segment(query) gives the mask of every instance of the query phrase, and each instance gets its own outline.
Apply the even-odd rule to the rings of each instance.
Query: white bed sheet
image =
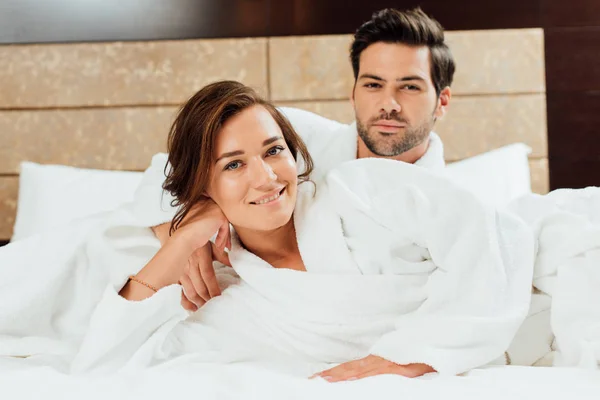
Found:
[[[223,365],[195,364],[184,360],[146,370],[105,376],[83,376],[65,375],[49,367],[35,366],[35,360],[0,358],[0,398],[13,400],[26,399],[111,399],[143,400],[188,398],[207,399],[312,399],[341,399],[345,400],[362,399],[459,399],[463,400],[522,399],[566,400],[577,399],[598,399],[600,395],[600,372],[580,369],[502,366],[479,369],[470,372],[468,376],[444,377],[430,375],[416,379],[385,375],[350,382],[330,383],[320,380],[309,380],[305,377],[288,375],[271,370],[264,366],[245,364]]]

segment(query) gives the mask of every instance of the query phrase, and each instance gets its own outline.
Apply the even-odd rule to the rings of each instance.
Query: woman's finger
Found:
[[[186,273],[180,277],[180,281],[182,286],[183,292],[186,298],[193,303],[198,307],[203,306],[206,302],[197,292],[190,278]]]
[[[190,301],[189,301],[185,295],[183,288],[182,287],[181,298],[181,302],[180,302],[183,308],[188,311],[194,312],[198,310],[198,308],[195,304]]]
[[[227,251],[231,250],[232,246],[231,241],[231,234],[228,230],[227,241],[226,248],[229,250]]]
[[[213,260],[221,263],[230,267],[231,267],[231,265],[228,254],[224,251],[218,249],[215,244],[211,242],[212,254]]]
[[[230,241],[229,239],[230,233],[230,227],[228,222],[224,222],[219,228],[215,242],[215,243],[220,250],[223,250]]]
[[[197,262],[198,270],[205,287],[208,291],[210,298],[218,296],[222,293],[221,292],[215,273],[212,263],[213,259],[212,250],[212,246],[206,246],[201,253],[197,254]]]
[[[188,274],[187,274],[191,281],[194,288],[196,294],[206,303],[211,297],[209,290],[203,276],[202,277],[201,268],[203,268],[203,263],[204,261],[202,255],[208,251],[204,248],[200,248],[193,253],[189,260],[189,264],[190,266]]]

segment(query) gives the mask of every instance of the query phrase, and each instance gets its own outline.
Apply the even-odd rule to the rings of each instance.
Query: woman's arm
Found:
[[[218,231],[217,247],[222,248],[228,242],[229,223],[218,206],[210,200],[193,209],[183,222],[181,227],[169,238],[165,242],[155,256],[136,275],[134,280],[129,280],[119,293],[123,297],[129,300],[142,300],[152,296],[155,291],[167,286],[178,283],[185,273],[191,256],[196,250],[207,246],[211,237]]]
[[[157,289],[178,283],[180,277],[183,273],[189,258],[195,249],[193,245],[183,240],[178,240],[174,237],[173,240],[168,240],[142,270],[135,275],[137,279],[150,285]],[[129,280],[119,293],[123,297],[129,300],[142,300],[151,296],[155,293],[152,289],[134,280]]]
[[[168,240],[170,236],[169,233],[171,223],[167,222],[160,225],[155,226],[151,227],[151,228],[153,232],[160,242],[161,246],[164,246]]]

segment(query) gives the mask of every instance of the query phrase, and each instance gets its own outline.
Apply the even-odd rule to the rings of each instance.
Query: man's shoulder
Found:
[[[296,131],[305,142],[311,141],[315,135],[320,135],[340,129],[346,125],[342,123],[322,116],[310,111],[292,107],[278,107],[278,110],[286,116]]]

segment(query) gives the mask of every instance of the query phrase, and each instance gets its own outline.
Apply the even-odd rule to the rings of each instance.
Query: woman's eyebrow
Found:
[[[237,156],[244,154],[244,151],[240,150],[235,150],[237,151],[228,152],[224,153],[216,159],[215,163],[221,160],[221,159],[230,157]]]
[[[275,136],[273,137],[272,137],[263,141],[263,146],[266,146],[270,144],[279,140],[284,139],[280,136]]]

